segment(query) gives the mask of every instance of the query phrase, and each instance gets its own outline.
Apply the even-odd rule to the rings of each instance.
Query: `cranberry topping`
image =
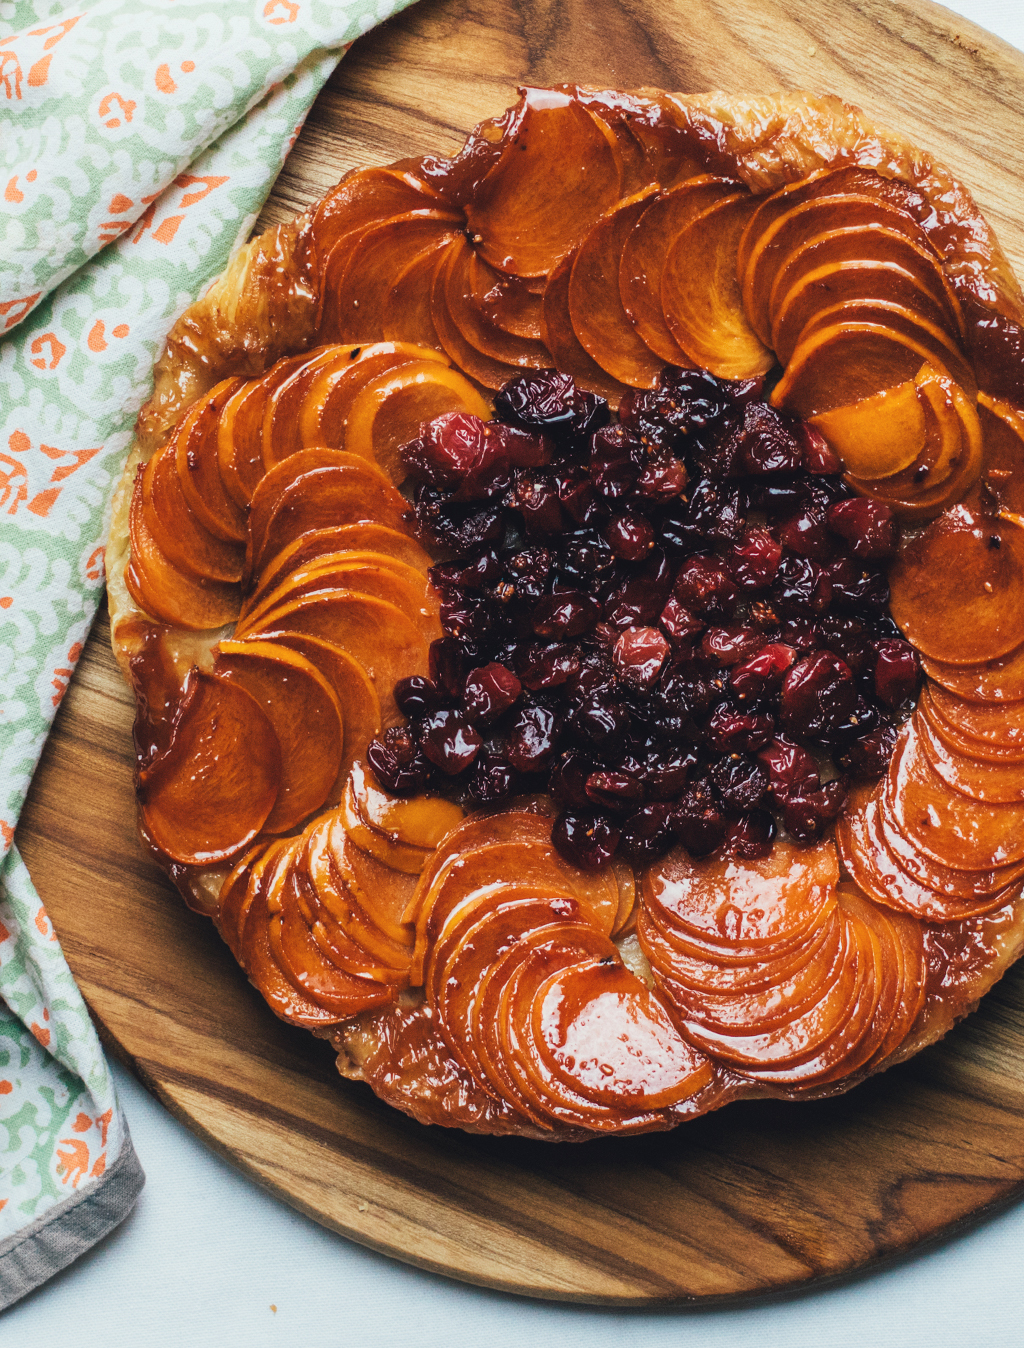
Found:
[[[554,370],[530,371],[510,381],[495,398],[496,421],[449,413],[427,424],[401,453],[414,481],[413,508],[421,537],[442,555],[429,574],[441,597],[442,638],[430,647],[430,678],[403,679],[394,692],[407,723],[372,742],[369,761],[388,790],[405,795],[430,787],[482,805],[520,793],[549,790],[561,810],[551,836],[564,857],[590,870],[604,865],[619,850],[641,862],[679,842],[697,856],[723,847],[750,859],[770,852],[777,827],[808,843],[821,836],[844,804],[848,777],[881,775],[920,679],[919,661],[887,616],[886,562],[899,542],[896,523],[887,507],[854,496],[841,478],[841,464],[817,431],[767,405],[763,380],[732,382],[668,367],[654,389],[627,393],[614,420],[605,402]]]

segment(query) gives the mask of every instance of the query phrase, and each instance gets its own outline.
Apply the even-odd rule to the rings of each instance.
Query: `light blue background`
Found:
[[[727,1310],[627,1314],[524,1301],[449,1282],[372,1254],[324,1230],[266,1195],[207,1149],[171,1117],[123,1070],[115,1066],[118,1089],[148,1181],[136,1210],[124,1225],[63,1274],[0,1318],[0,1348],[349,1348],[470,1348],[606,1348],[634,1342],[641,1348],[933,1348],[1013,1348],[1024,1343],[1024,1203],[988,1221],[967,1235],[846,1285],[758,1306]],[[956,0],[948,6],[1024,50],[1024,0]]]

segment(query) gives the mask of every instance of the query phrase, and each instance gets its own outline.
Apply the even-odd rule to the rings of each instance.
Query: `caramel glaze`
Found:
[[[755,193],[765,194],[826,168],[857,164],[905,186],[899,197],[939,253],[966,320],[972,359],[983,394],[1024,404],[1024,302],[1005,256],[966,190],[940,165],[898,136],[870,124],[860,111],[833,98],[796,93],[747,98],[597,91],[566,85],[555,91],[597,111],[609,126],[626,126],[652,163],[662,167],[661,186],[701,172],[739,179]],[[152,454],[188,407],[224,377],[262,374],[281,356],[306,350],[317,340],[318,280],[324,262],[316,247],[316,211],[265,232],[240,251],[223,277],[176,322],[155,372],[155,392],[140,414],[130,470]],[[592,1132],[558,1124],[551,1130],[533,1128],[520,1113],[484,1092],[454,1061],[417,989],[340,1027],[315,1030],[337,1046],[341,1073],[368,1082],[379,1096],[424,1122],[454,1125],[473,1131],[580,1141]],[[909,1035],[883,1065],[899,1061],[941,1036],[966,1013],[1019,954],[1024,940],[1024,899],[1018,895],[993,912],[956,922],[922,924],[926,967],[924,1005]],[[180,634],[148,622],[126,600],[117,575],[112,578],[116,649],[139,699],[136,739],[140,770],[148,770],[168,750],[183,667],[204,660]],[[397,164],[431,185],[450,205],[470,214],[498,160],[522,147],[525,101],[475,129],[460,152],[450,160],[430,156]],[[710,1083],[678,1105],[644,1114],[621,1131],[664,1129],[744,1095],[793,1097],[790,1091],[749,1082],[720,1063],[713,1063]],[[170,862],[150,840],[145,839],[193,908],[212,915],[225,868],[195,869]],[[864,1071],[800,1094],[811,1099],[845,1091],[868,1074]],[[971,496],[976,507],[995,512],[999,500],[984,481]],[[207,652],[222,633],[205,634]],[[126,493],[122,484],[119,510],[126,512]]]

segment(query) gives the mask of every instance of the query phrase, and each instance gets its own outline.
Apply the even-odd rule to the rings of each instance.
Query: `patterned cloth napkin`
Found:
[[[246,238],[315,97],[351,41],[412,0],[98,0],[84,9],[44,0],[0,0],[0,817],[0,1307],[9,1304],[70,1262],[127,1215],[144,1181],[97,1037],[47,916],[14,844],[17,818],[51,722],[74,670],[102,594],[110,495],[122,467],[137,411],[151,391],[153,365],[171,325]]]

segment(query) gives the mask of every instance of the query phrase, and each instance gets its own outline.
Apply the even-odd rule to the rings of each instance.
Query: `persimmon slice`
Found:
[[[340,815],[336,815],[328,836],[330,858],[337,874],[353,897],[378,927],[396,943],[411,946],[414,938],[413,929],[401,920],[416,885],[416,878],[387,868],[352,843],[345,830]]]
[[[365,385],[352,402],[347,419],[345,445],[349,452],[374,462],[393,483],[400,485],[408,475],[397,451],[419,434],[421,424],[447,412],[464,412],[488,420],[491,415],[491,407],[463,374],[433,359],[411,362],[395,370],[378,376]]]
[[[407,981],[411,950],[406,932],[399,932],[397,938],[385,930],[372,911],[366,908],[336,866],[334,836],[338,827],[333,816],[323,820],[324,830],[317,834],[318,846],[309,853],[308,871],[321,917],[364,951],[366,960],[378,963]]]
[[[291,843],[292,839],[275,839],[268,842],[260,839],[240,857],[222,885],[215,922],[219,932],[238,962],[244,966],[241,942],[241,934],[246,915],[265,874],[271,870],[281,854]]]
[[[206,866],[227,860],[253,841],[275,809],[283,757],[273,723],[248,690],[193,668],[187,678],[169,748],[140,779],[139,788],[143,821],[148,834],[167,856],[182,865]]]
[[[227,493],[242,510],[246,510],[264,473],[262,426],[267,400],[275,388],[312,358],[307,353],[278,361],[262,379],[244,383],[227,401],[221,414],[217,431],[217,454],[219,470]]]
[[[249,603],[254,603],[258,597],[271,591],[292,571],[313,564],[323,557],[342,552],[371,552],[385,555],[418,571],[425,576],[433,563],[430,557],[408,533],[375,524],[335,526],[313,531],[290,543],[265,565],[250,587]]]
[[[569,295],[572,269],[577,254],[570,252],[550,273],[542,296],[542,337],[552,356],[553,362],[561,372],[571,375],[579,386],[617,403],[626,392],[627,387],[615,380],[588,354],[579,341],[572,324],[569,306]]]
[[[552,90],[527,89],[508,129],[500,158],[480,184],[466,210],[468,233],[477,237],[480,256],[496,270],[526,277],[546,275],[621,195],[621,160],[609,129],[568,94]]]
[[[482,351],[466,339],[450,311],[448,298],[450,270],[457,264],[465,246],[464,240],[456,240],[448,246],[436,269],[431,297],[431,319],[442,346],[450,360],[465,374],[487,388],[497,389],[521,372],[517,365],[496,358]]]
[[[315,383],[319,383],[322,375],[337,377],[359,359],[351,345],[326,347],[292,371],[279,385],[268,393],[262,419],[262,453],[264,469],[268,470],[305,446],[301,435],[300,418],[307,396]]]
[[[470,297],[483,322],[515,336],[537,341],[542,341],[540,296],[531,287],[530,280],[501,273],[488,265],[475,251],[471,251],[467,275]]]
[[[277,799],[263,826],[269,832],[283,832],[293,827],[325,801],[338,776],[342,759],[343,720],[336,693],[320,671],[299,653],[269,640],[226,640],[219,644],[215,668],[218,676],[233,685],[241,686],[256,700],[273,727],[281,747],[281,767]]]
[[[129,516],[131,555],[125,574],[125,583],[132,598],[142,610],[156,618],[190,630],[216,629],[234,621],[240,606],[240,591],[236,584],[211,581],[181,570],[163,553],[149,529],[146,513],[142,508],[143,474],[141,468],[135,482]]]
[[[998,497],[1001,507],[1019,514],[1024,513],[1024,409],[1005,399],[997,399],[979,391],[978,401],[984,444],[984,473],[990,487]]]
[[[974,800],[992,804],[1024,803],[1024,760],[1007,764],[980,761],[952,751],[935,733],[924,718],[916,716],[915,721],[921,747],[935,773],[952,789]]]
[[[344,828],[355,845],[392,869],[415,875],[421,872],[429,859],[431,849],[408,843],[373,826],[362,813],[352,777],[360,772],[360,766],[356,765],[344,788],[339,809]]]
[[[927,424],[916,381],[908,380],[895,387],[884,389],[852,404],[835,408],[811,418],[811,423],[820,431],[843,460],[846,470],[855,476],[874,479],[888,477],[913,464],[925,447]]]
[[[344,448],[345,430],[349,409],[353,400],[365,385],[378,376],[414,360],[446,360],[442,354],[412,343],[388,340],[367,345],[355,345],[348,348],[348,364],[331,365],[320,371],[309,387],[303,399],[298,418],[299,435],[304,448],[322,447]]]
[[[925,687],[922,699],[926,705],[930,703],[942,718],[966,737],[996,751],[1014,752],[1024,754],[1024,702],[998,705],[986,705],[960,698],[938,685],[930,684]]]
[[[1021,615],[1024,611],[1024,531],[1011,522],[959,506],[931,524],[923,533],[905,545],[890,571],[890,613],[907,637],[923,655],[947,664],[969,666],[1005,657],[1022,643]]]
[[[337,242],[344,235],[401,214],[416,210],[448,208],[448,203],[430,184],[410,172],[394,167],[374,167],[350,172],[322,198],[315,210],[311,229],[321,266]]]
[[[930,682],[923,691],[918,704],[921,719],[927,723],[931,734],[936,737],[950,753],[986,764],[1024,769],[1024,751],[1020,747],[999,748],[970,737],[946,719],[937,709],[931,693],[940,686]],[[1006,704],[992,703],[990,709],[997,712],[1005,707],[1014,709],[1018,704]]]
[[[950,664],[924,657],[922,661],[925,672],[936,683],[966,700],[982,703],[1012,703],[1024,700],[1024,643],[1001,660],[966,666]]]
[[[597,222],[578,247],[571,271],[568,300],[571,323],[580,343],[593,360],[617,380],[632,387],[649,389],[654,387],[664,361],[644,343],[624,307],[620,296],[619,275],[624,245],[650,203],[651,188],[621,203]]]
[[[445,268],[446,302],[447,312],[464,339],[479,352],[502,362],[525,368],[545,368],[551,365],[551,355],[540,339],[513,334],[486,319],[474,302],[472,291],[472,266],[477,257],[469,243],[463,239],[453,246]]]
[[[176,465],[185,499],[200,524],[217,538],[229,542],[244,542],[246,536],[244,512],[225,489],[219,466],[217,447],[220,417],[226,404],[243,383],[235,377],[220,381],[204,398],[194,404],[174,435]]]
[[[142,475],[141,508],[150,532],[160,549],[176,567],[188,573],[214,582],[231,583],[238,581],[242,574],[244,550],[239,544],[216,537],[200,523],[188,504],[177,469],[176,445],[173,439],[148,461]]]
[[[370,769],[359,766],[351,774],[354,793],[358,800],[360,814],[370,825],[398,841],[429,849],[436,849],[465,815],[459,806],[440,796],[395,797],[384,791]]]
[[[451,243],[447,236],[442,236],[435,244],[422,250],[398,271],[383,303],[381,332],[387,341],[415,344],[440,351],[442,345],[432,318],[432,294],[437,270]]]
[[[934,771],[911,724],[908,734],[897,747],[890,765],[884,800],[895,826],[910,844],[941,865],[983,871],[1024,861],[1024,806],[1013,804],[983,804],[950,789]]]
[[[543,982],[532,1004],[532,1033],[541,1055],[556,1076],[584,1097],[620,1110],[665,1108],[678,1103],[711,1082],[712,1065],[679,1034],[656,994],[620,964],[591,959],[559,971]]]
[[[684,182],[649,202],[623,244],[618,276],[621,301],[641,340],[666,363],[689,366],[689,358],[676,340],[665,319],[662,303],[662,277],[668,252],[679,233],[708,207],[741,191],[742,185],[736,180],[701,174]]]
[[[691,360],[721,378],[742,379],[766,372],[776,362],[773,354],[748,323],[735,270],[736,245],[757,203],[752,196],[729,197],[706,209],[677,235],[665,262],[662,278],[661,299],[665,319],[674,337]]]

